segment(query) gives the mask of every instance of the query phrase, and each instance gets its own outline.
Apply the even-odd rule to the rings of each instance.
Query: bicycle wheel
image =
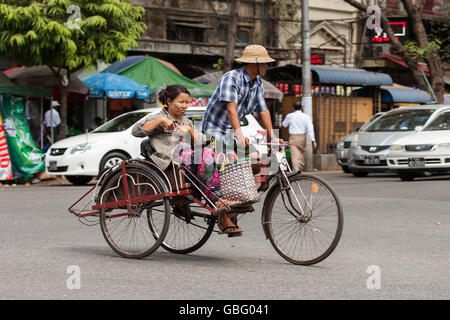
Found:
[[[197,250],[204,245],[211,235],[215,226],[216,218],[206,209],[197,204],[190,202],[178,204],[173,204],[171,208],[171,213],[169,229],[161,246],[169,252],[177,254],[185,254],[193,252]],[[154,235],[158,235],[157,228],[161,223],[161,215],[156,213],[160,213],[164,208],[156,205],[147,210],[148,220]]]
[[[341,236],[343,227],[343,215],[341,206],[334,190],[324,179],[312,175],[302,174],[289,177],[289,183],[282,188],[275,188],[273,192],[269,194],[267,204],[264,209],[264,217],[263,222],[266,226],[271,243],[277,252],[285,259],[293,264],[306,265],[315,264],[323,260],[331,254],[337,245]]]
[[[161,222],[157,230],[159,237],[155,237],[152,230],[149,227],[148,218],[145,212],[155,201],[142,200],[131,204],[129,209],[126,205],[117,205],[106,208],[100,209],[100,223],[102,232],[109,246],[117,253],[126,258],[134,258],[139,259],[147,256],[154,252],[161,244],[169,228],[170,204],[168,199],[163,198],[158,200],[164,209],[158,215]],[[130,199],[146,196],[155,195],[165,193],[165,188],[149,169],[141,165],[135,164],[126,164],[126,181]],[[121,170],[117,170],[106,181],[99,192],[98,203],[103,204],[107,203],[111,205],[126,199],[124,189],[123,177]]]

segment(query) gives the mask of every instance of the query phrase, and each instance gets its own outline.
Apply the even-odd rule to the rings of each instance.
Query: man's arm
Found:
[[[310,117],[308,115],[307,129],[307,133],[311,140],[314,147],[315,148],[317,148],[317,144],[315,140],[314,126]]]
[[[264,127],[267,131],[267,135],[268,139],[272,139],[274,137],[273,128],[272,124],[271,117],[269,110],[265,110],[260,112],[261,121]]]

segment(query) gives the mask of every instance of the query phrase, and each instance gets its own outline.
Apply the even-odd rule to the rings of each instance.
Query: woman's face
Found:
[[[173,100],[168,99],[168,104],[169,112],[178,117],[182,116],[190,105],[190,101],[191,99],[189,94],[185,93],[181,93]]]

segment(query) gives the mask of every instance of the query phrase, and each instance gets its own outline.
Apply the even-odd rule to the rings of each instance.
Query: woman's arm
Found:
[[[158,117],[160,118],[152,119],[148,120],[143,123],[138,122],[140,123],[135,124],[132,130],[132,135],[138,137],[145,137],[156,129],[161,125],[162,125],[164,129],[173,130],[174,126],[174,122],[169,119],[162,117]]]

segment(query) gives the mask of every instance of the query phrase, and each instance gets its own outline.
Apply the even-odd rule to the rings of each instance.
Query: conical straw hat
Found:
[[[274,62],[275,60],[270,57],[267,50],[263,46],[259,45],[257,45],[251,44],[253,45],[249,45],[244,48],[242,56],[234,60],[238,62],[249,63],[265,63]]]

